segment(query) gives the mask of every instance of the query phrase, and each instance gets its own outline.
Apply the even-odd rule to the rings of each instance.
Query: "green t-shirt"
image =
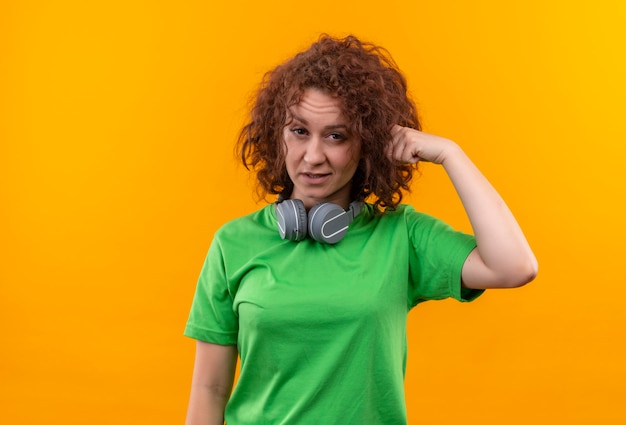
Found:
[[[372,205],[367,204],[352,223],[344,239],[335,245],[322,244],[309,239],[300,242],[282,241],[277,230],[275,207],[269,205],[254,213],[225,224],[215,235],[200,276],[185,333],[188,337],[219,344],[237,344],[241,361],[240,375],[225,411],[227,425],[267,424],[330,425],[407,424],[403,384],[407,351],[406,338],[406,321],[409,310],[422,301],[452,297],[462,301],[472,300],[483,291],[461,289],[461,268],[468,254],[475,246],[474,237],[456,231],[441,221],[403,205],[380,216],[374,215]]]

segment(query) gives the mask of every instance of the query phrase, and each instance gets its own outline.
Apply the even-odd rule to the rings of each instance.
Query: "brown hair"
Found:
[[[391,139],[391,129],[395,124],[420,130],[420,126],[415,105],[408,95],[406,80],[387,50],[374,44],[363,42],[351,35],[340,40],[324,34],[311,47],[265,74],[251,107],[249,121],[240,131],[237,145],[244,167],[256,171],[259,194],[281,194],[287,198],[294,187],[286,171],[282,142],[282,132],[289,118],[289,108],[298,103],[306,89],[317,89],[335,96],[339,99],[344,114],[352,126],[351,133],[361,136],[361,159],[352,181],[351,200],[364,200],[372,194],[375,198],[374,205],[394,209],[402,200],[402,191],[409,191],[409,185],[415,165],[394,163],[384,152]]]

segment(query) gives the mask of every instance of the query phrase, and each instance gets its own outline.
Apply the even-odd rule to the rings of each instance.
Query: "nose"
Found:
[[[305,162],[311,165],[315,165],[323,163],[325,160],[325,155],[323,143],[319,137],[311,137],[307,143],[305,153],[303,158]]]

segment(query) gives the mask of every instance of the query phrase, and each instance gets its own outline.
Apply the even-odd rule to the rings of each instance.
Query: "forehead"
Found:
[[[301,120],[314,119],[330,119],[346,121],[343,110],[341,100],[337,97],[317,89],[306,89],[300,98],[299,102],[292,106],[289,111],[293,118]]]

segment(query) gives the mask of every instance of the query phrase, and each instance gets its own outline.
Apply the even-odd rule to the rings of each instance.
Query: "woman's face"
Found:
[[[318,90],[308,89],[304,93],[300,102],[290,109],[291,121],[284,129],[285,153],[286,168],[294,187],[291,198],[302,200],[307,210],[320,202],[333,202],[347,209],[351,201],[350,196],[351,182],[359,163],[361,143],[360,137],[349,132],[350,124],[344,116],[338,99]]]

